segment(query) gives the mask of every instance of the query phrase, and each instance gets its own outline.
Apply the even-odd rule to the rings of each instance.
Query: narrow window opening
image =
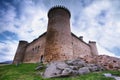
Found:
[[[43,54],[40,58],[40,62],[43,63]]]

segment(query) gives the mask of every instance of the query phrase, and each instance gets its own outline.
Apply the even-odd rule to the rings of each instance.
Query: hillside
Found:
[[[107,78],[103,76],[103,73],[105,73],[109,72],[113,74],[118,75],[120,76],[120,72],[118,71],[107,71],[96,73],[92,73],[88,74],[75,77],[71,77],[57,78],[52,78],[46,79],[42,78],[39,74],[38,76],[39,71],[35,71],[35,67],[39,64],[21,64],[17,66],[12,64],[13,65],[8,65],[0,66],[0,80],[115,80],[111,78]]]
[[[11,60],[9,61],[0,62],[0,64],[12,64],[13,61]]]

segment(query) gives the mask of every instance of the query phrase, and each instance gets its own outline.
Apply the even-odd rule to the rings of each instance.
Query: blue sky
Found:
[[[47,14],[48,10],[52,7],[56,5],[62,5],[66,7],[70,10],[71,14],[71,31],[76,35],[79,37],[80,36],[84,36],[84,40],[87,42],[90,40],[96,41],[97,43],[98,50],[99,54],[104,54],[117,57],[120,57],[120,10],[120,0],[0,0],[0,62],[8,60],[13,60],[18,44],[19,40],[25,40],[29,42],[31,42],[31,41],[39,36],[47,30],[47,20],[48,22]]]

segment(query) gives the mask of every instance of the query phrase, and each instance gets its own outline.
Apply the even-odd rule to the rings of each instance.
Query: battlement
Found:
[[[71,17],[71,13],[70,12],[66,7],[59,5],[52,7],[48,12],[48,16],[49,18],[55,14],[57,10],[64,10],[69,16],[70,17]],[[60,12],[59,11],[59,13],[60,13]]]

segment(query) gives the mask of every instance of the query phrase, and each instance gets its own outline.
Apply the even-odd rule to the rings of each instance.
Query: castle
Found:
[[[89,43],[87,43],[83,41],[83,37],[81,35],[79,38],[71,32],[70,27],[70,19],[71,15],[69,10],[67,8],[60,6],[56,6],[52,8],[51,8],[48,13],[48,23],[47,32],[44,33],[36,39],[29,43],[26,41],[19,41],[19,43],[14,59],[13,63],[28,63],[45,62],[58,61],[74,59],[80,58],[84,58],[86,56],[91,56],[98,55],[97,47],[96,46],[96,42],[92,41],[89,41]]]

